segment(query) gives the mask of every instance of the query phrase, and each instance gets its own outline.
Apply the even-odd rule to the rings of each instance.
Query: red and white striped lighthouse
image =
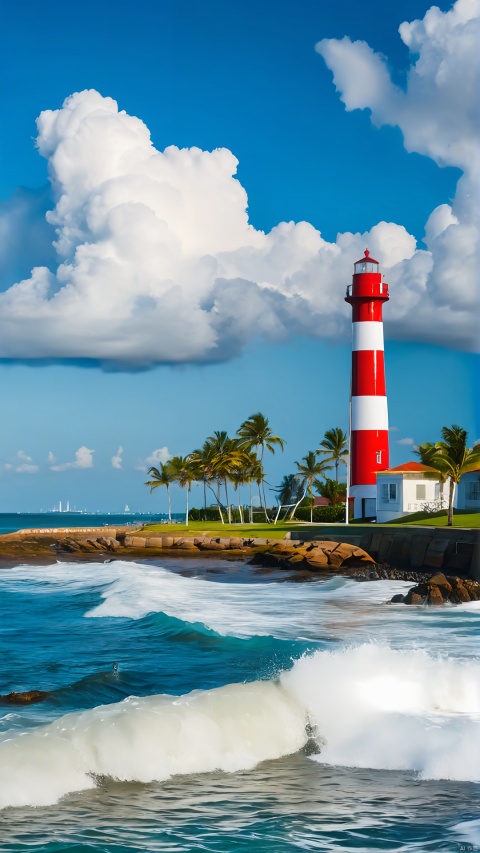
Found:
[[[352,284],[347,287],[346,301],[352,305],[352,361],[351,406],[350,471],[350,495],[354,502],[354,517],[371,517],[376,515],[376,472],[389,467],[388,414],[385,378],[382,306],[389,299],[388,285],[382,281],[378,260],[371,258],[367,248],[364,257],[355,263]]]

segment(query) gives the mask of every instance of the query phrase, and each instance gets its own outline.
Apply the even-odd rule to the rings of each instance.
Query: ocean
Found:
[[[0,513],[0,534],[10,533],[22,529],[50,528],[61,527],[89,527],[134,525],[147,522],[151,520],[156,522],[168,519],[165,514],[120,513],[116,514],[67,512],[52,512],[50,513]],[[185,521],[185,514],[175,514],[172,519]]]
[[[396,581],[360,583],[341,577],[294,584],[246,567],[242,562],[188,558],[144,562],[68,563],[0,569],[1,693],[34,689],[50,691],[45,701],[29,706],[0,705],[0,852],[7,853],[122,853],[126,851],[294,853],[299,851],[416,853],[480,849],[480,717],[479,602],[439,609],[386,604],[393,594],[412,585]]]

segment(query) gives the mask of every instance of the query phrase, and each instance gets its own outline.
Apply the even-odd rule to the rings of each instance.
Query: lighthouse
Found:
[[[355,263],[352,284],[348,286],[345,301],[352,305],[352,350],[350,468],[350,497],[354,500],[353,513],[355,518],[376,516],[376,472],[389,467],[388,420],[384,359],[384,344],[382,310],[383,303],[389,300],[388,285],[382,281],[379,265],[366,248],[364,257]]]

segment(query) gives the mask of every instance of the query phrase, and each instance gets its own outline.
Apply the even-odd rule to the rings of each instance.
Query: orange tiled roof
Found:
[[[424,473],[428,472],[439,473],[436,469],[419,462],[410,461],[389,469],[377,472],[380,474],[389,474],[393,473],[397,474],[404,473]]]

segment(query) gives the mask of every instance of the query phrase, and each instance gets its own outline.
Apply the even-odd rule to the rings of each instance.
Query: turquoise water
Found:
[[[0,514],[0,534],[10,533],[22,529],[65,527],[89,527],[134,524],[151,520],[165,520],[166,516],[162,514],[157,515],[151,514],[139,514],[135,513],[119,514],[81,513],[73,512],[54,512],[50,513],[8,513]],[[173,517],[184,520],[184,516],[177,514]]]
[[[409,585],[391,581],[361,584],[342,578],[300,584],[279,582],[236,563],[191,558],[156,562],[65,563],[0,570],[1,693],[33,689],[52,691],[44,702],[25,707],[0,704],[0,851],[51,853],[119,853],[123,851],[339,851],[452,851],[480,847],[480,667],[478,641],[480,606],[475,603],[440,610],[387,605],[383,602]]]

